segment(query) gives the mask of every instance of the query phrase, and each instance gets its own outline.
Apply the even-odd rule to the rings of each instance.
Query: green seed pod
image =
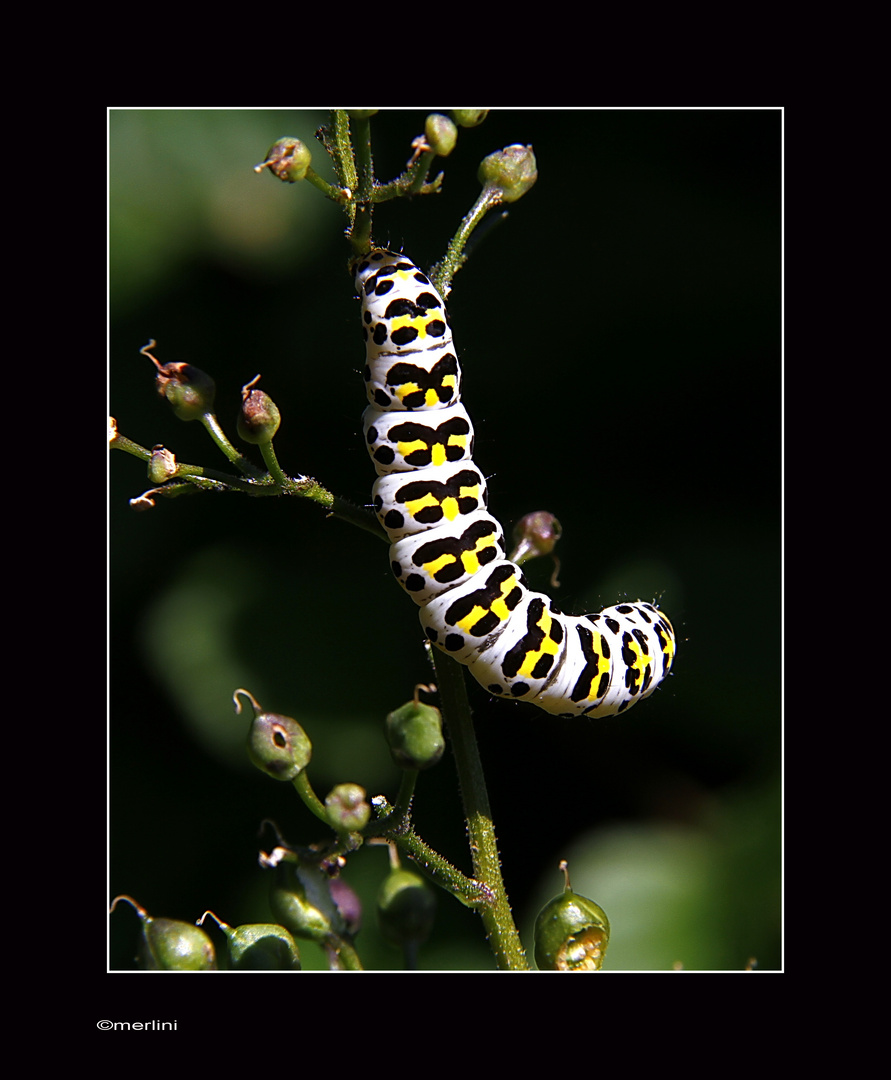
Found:
[[[517,546],[511,558],[515,562],[518,553],[527,557],[551,554],[562,533],[562,528],[559,522],[551,513],[538,511],[526,515],[518,521],[513,530],[514,541]]]
[[[294,864],[283,862],[276,866],[270,896],[270,904],[273,915],[295,937],[311,940],[321,945],[332,944],[345,932],[344,921],[331,894],[329,876],[313,864]]]
[[[568,886],[564,892],[547,903],[537,917],[534,930],[535,960],[540,970],[573,971],[580,972],[600,970],[608,944],[610,930],[607,915],[596,903],[571,891]]]
[[[442,716],[438,708],[416,701],[410,701],[387,715],[386,722],[386,735],[393,760],[402,769],[426,770],[437,764],[443,755],[445,744],[442,729]]]
[[[538,177],[536,161],[531,146],[513,145],[485,157],[478,170],[478,178],[485,188],[494,188],[500,192],[502,202],[508,203],[516,201],[524,195],[534,184]]]
[[[216,921],[222,932],[226,935],[230,966],[234,970],[302,970],[298,948],[292,936],[284,927],[274,924],[245,924],[234,929],[221,920],[212,912],[206,912],[204,918],[208,915]]]
[[[162,918],[154,919],[146,915],[143,920],[143,938],[140,950],[141,965],[147,970],[180,971],[199,971],[216,970],[217,966],[213,944],[207,934],[200,928],[191,923]]]
[[[398,868],[390,871],[380,888],[377,901],[379,926],[383,937],[390,943],[403,948],[416,947],[424,942],[431,932],[435,915],[436,901],[434,894],[423,877],[413,870]]]
[[[177,474],[177,465],[174,454],[160,445],[153,448],[148,470],[148,476],[152,483],[158,485],[162,484]]]
[[[192,365],[180,362],[173,362],[160,367],[156,376],[156,386],[159,393],[169,401],[176,416],[183,421],[199,419],[213,410],[215,394],[215,382],[209,375]]]
[[[472,128],[482,123],[488,115],[489,109],[456,109],[450,111],[452,117],[456,124],[464,128]]]
[[[113,913],[119,901],[130,904],[140,919],[142,932],[139,947],[139,962],[141,967],[147,970],[196,971],[216,970],[216,961],[214,947],[207,934],[194,924],[168,919],[154,919],[131,896],[119,895],[113,901],[109,910]]]
[[[336,786],[328,795],[325,800],[327,816],[332,828],[339,832],[351,832],[361,830],[367,824],[370,817],[371,808],[366,799],[365,789],[354,783],[344,783]]]
[[[302,726],[292,718],[278,714],[260,713],[252,721],[248,738],[248,753],[252,762],[274,780],[291,781],[310,763],[312,752],[312,745]]]
[[[251,388],[260,376],[257,376],[253,381],[242,388],[242,404],[238,415],[236,424],[239,436],[245,442],[253,445],[271,442],[280,427],[281,417],[278,407],[264,391]]]
[[[301,965],[298,946],[291,935],[284,927],[273,924],[245,924],[232,931],[228,938],[228,949],[232,969],[240,970],[277,970],[300,971]]]
[[[185,421],[199,419],[212,411],[215,397],[215,383],[208,374],[193,366],[182,362],[172,362],[162,365],[150,352],[156,345],[155,339],[151,339],[147,345],[140,349],[140,354],[147,356],[156,366],[155,384],[158,393],[169,401],[177,417]]]
[[[267,168],[282,181],[292,183],[304,179],[311,163],[312,157],[310,150],[299,139],[284,137],[275,142],[270,148],[264,161],[253,169],[258,173]]]
[[[443,114],[434,113],[427,116],[425,124],[425,137],[432,151],[440,157],[447,157],[455,147],[457,138],[457,129],[454,122]]]
[[[361,120],[368,119],[376,114],[381,110],[377,109],[351,109],[347,111],[350,118],[356,120]]]
[[[249,698],[254,714],[248,737],[248,754],[252,762],[273,779],[289,781],[297,777],[310,762],[312,753],[312,744],[300,724],[295,720],[284,715],[264,712],[261,706],[249,691],[239,687],[233,694],[237,714],[241,713],[242,706],[239,695]]]

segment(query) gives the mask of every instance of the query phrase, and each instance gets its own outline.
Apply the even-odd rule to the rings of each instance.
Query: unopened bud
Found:
[[[149,351],[157,345],[153,339],[139,351],[152,360],[156,367],[155,384],[159,394],[170,402],[176,416],[183,421],[198,419],[213,411],[215,393],[215,382],[207,373],[192,365],[182,362],[172,362],[162,365]]]
[[[427,116],[425,124],[425,136],[430,149],[439,156],[444,157],[448,156],[455,147],[457,138],[457,129],[454,122],[443,114],[434,113]]]
[[[456,109],[450,111],[453,119],[458,126],[465,128],[471,128],[477,126],[484,121],[488,113],[489,109]]]
[[[481,164],[478,173],[478,178],[485,188],[493,188],[500,192],[502,202],[509,203],[518,200],[533,186],[538,177],[536,161],[531,146],[512,145],[485,158]]]
[[[292,781],[309,765],[312,754],[312,745],[304,730],[295,719],[279,714],[266,713],[248,691],[240,689],[235,692],[236,711],[240,713],[241,703],[236,696],[243,693],[251,702],[254,712],[248,738],[248,755],[255,766],[275,780]]]
[[[398,868],[389,872],[378,893],[378,919],[382,936],[393,945],[403,947],[420,945],[426,940],[432,929],[435,916],[436,900],[431,888],[420,874],[410,869]]]
[[[443,755],[445,744],[442,729],[442,718],[440,709],[415,700],[406,703],[389,714],[386,719],[386,735],[393,761],[403,769],[426,770],[437,764]]]
[[[282,926],[275,924],[245,924],[233,929],[209,910],[199,923],[208,916],[214,919],[226,937],[230,965],[233,970],[302,970],[298,948],[291,934]]]
[[[366,792],[360,785],[353,783],[344,783],[336,786],[328,795],[325,800],[327,816],[332,828],[339,832],[352,832],[360,830],[367,824],[370,817],[370,806],[366,799]]]
[[[281,419],[280,411],[274,402],[263,390],[251,389],[259,378],[258,375],[253,381],[242,388],[242,404],[237,419],[237,428],[240,439],[250,444],[269,443],[275,435],[280,425]]]

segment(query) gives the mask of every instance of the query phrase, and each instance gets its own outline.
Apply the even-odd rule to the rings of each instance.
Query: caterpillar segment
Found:
[[[365,383],[369,404],[362,419],[366,445],[379,477],[373,488],[374,509],[391,540],[390,563],[397,580],[420,608],[420,622],[430,643],[459,660],[492,695],[530,702],[555,716],[617,715],[654,692],[671,670],[677,641],[670,621],[654,605],[642,602],[616,604],[592,615],[566,616],[547,595],[531,590],[518,566],[506,558],[503,529],[488,511],[486,481],[473,462],[474,438],[472,422],[460,400],[462,375],[442,298],[425,274],[405,256],[378,248],[357,262],[356,273],[366,347]]]

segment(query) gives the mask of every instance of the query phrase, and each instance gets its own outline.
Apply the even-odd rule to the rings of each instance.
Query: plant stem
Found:
[[[358,203],[371,202],[374,180],[369,117],[354,118],[351,123],[354,134],[353,144],[356,161],[357,180],[354,195]]]
[[[417,779],[419,774],[415,769],[404,769],[397,798],[393,807],[393,812],[399,819],[408,820]]]
[[[355,526],[371,533],[381,540],[389,544],[390,540],[375,516],[336,495],[331,495],[331,513]]]
[[[270,474],[280,486],[284,487],[288,481],[288,477],[284,474],[279,464],[273,448],[272,441],[259,444],[259,449]]]
[[[262,471],[242,455],[231,443],[223,431],[215,414],[208,412],[200,417],[201,422],[217,446],[228,459],[247,476],[260,480],[263,476]]]
[[[283,473],[278,464],[271,446],[267,444],[266,449],[260,448],[271,473],[264,474],[245,459],[240,459],[251,468],[251,479],[238,477],[212,469],[179,462],[173,480],[185,480],[186,484],[169,482],[144,494],[170,497],[181,493],[191,485],[196,489],[211,487],[215,490],[233,489],[255,497],[287,495],[309,499],[328,510],[330,514],[370,533],[389,544],[389,539],[376,517],[363,508],[355,505],[329,491],[319,481],[307,476],[290,477]],[[109,447],[131,454],[143,461],[151,461],[152,452],[115,431]]]
[[[491,909],[495,899],[492,891],[486,883],[469,878],[450,863],[417,835],[410,827],[407,831],[384,834],[395,843],[400,852],[409,857],[416,866],[432,881],[451,894],[467,907],[484,912]]]
[[[473,863],[473,876],[490,889],[493,896],[493,905],[479,909],[498,968],[509,970],[530,970],[513,918],[500,871],[500,861],[485,781],[466,693],[463,667],[452,658],[433,649],[441,705],[453,746],[464,808]]]
[[[325,806],[315,793],[311,785],[305,769],[297,775],[292,782],[301,799],[307,807],[316,817],[327,825],[330,825]]]
[[[340,938],[336,947],[333,949],[344,971],[360,971],[364,970],[363,966],[355,949],[351,944],[344,939]]]

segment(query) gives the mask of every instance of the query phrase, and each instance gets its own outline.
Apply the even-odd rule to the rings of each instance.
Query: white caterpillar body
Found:
[[[502,527],[488,511],[486,482],[473,461],[473,427],[461,400],[461,374],[442,299],[427,277],[405,256],[378,249],[357,261],[356,274],[366,341],[365,378],[369,403],[363,418],[366,442],[379,477],[372,490],[375,509],[392,542],[390,558],[395,577],[421,608],[420,621],[430,642],[468,667],[478,682],[494,695],[532,702],[549,713],[569,716],[618,714],[652,693],[670,671],[677,642],[670,622],[653,604],[639,602],[618,604],[593,615],[565,616],[548,596],[530,589],[517,565],[507,560]]]

